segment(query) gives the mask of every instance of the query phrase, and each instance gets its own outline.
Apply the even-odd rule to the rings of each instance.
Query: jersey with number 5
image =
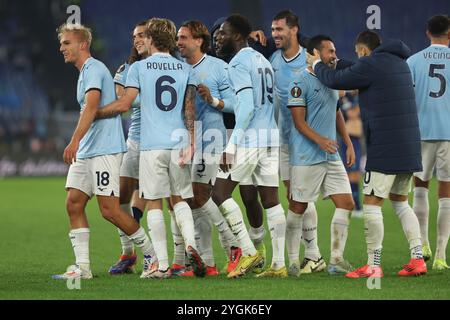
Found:
[[[230,81],[237,95],[237,103],[235,108],[236,124],[230,142],[237,145],[247,147],[262,147],[279,146],[279,134],[274,116],[273,98],[274,84],[274,73],[270,62],[261,54],[251,48],[244,48],[239,51],[229,64],[229,73]],[[250,96],[239,94],[246,90],[251,90],[253,98],[248,101],[243,101]],[[244,136],[240,139],[239,130],[245,131]]]
[[[168,150],[185,148],[189,141],[188,134],[184,122],[184,113],[183,109],[186,90],[188,85],[197,85],[197,80],[193,73],[191,66],[174,58],[168,54],[157,53],[144,60],[134,63],[130,68],[125,86],[140,89],[141,107],[141,134],[140,145],[141,151],[154,150]]]
[[[427,48],[411,56],[407,61],[411,71],[415,88],[416,100],[418,111],[420,131],[422,140],[450,140],[450,61],[450,50],[447,46],[439,45],[432,45]]]

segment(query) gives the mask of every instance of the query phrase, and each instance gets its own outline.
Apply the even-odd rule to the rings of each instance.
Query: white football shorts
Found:
[[[180,196],[184,199],[192,198],[193,194],[189,164],[182,168],[178,164],[178,160],[179,150],[152,150],[150,151],[141,151],[140,155],[139,172],[139,191],[140,197],[149,200],[156,200],[170,197],[172,195]]]
[[[119,172],[123,156],[123,152],[118,154],[108,155],[104,155],[86,159],[79,159],[70,166],[65,187],[68,189],[73,188],[81,191],[88,195],[90,198],[94,195],[119,197],[120,183]]]
[[[305,203],[316,202],[322,193],[324,199],[332,195],[339,194],[352,194],[348,176],[342,161],[329,161],[313,165],[307,166],[292,166],[291,173],[291,192],[290,197],[295,201]]]

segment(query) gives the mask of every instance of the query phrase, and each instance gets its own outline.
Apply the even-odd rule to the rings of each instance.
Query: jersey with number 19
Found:
[[[228,179],[230,175],[232,180],[243,185],[253,185],[273,187],[278,187],[279,181],[278,170],[279,158],[279,132],[274,118],[273,99],[274,79],[272,65],[261,54],[251,48],[242,48],[229,63],[229,77],[237,96],[237,100],[235,109],[236,125],[230,138],[229,145],[236,145],[235,163],[227,173],[219,170],[217,177],[223,179]]]
[[[279,146],[278,130],[274,116],[273,98],[274,82],[273,70],[269,61],[261,54],[251,48],[247,47],[240,50],[229,63],[229,74],[231,83],[238,97],[238,101],[235,109],[236,123],[230,142],[239,146],[248,147],[262,147]],[[253,99],[250,101],[243,101],[239,93],[249,89],[253,91]]]

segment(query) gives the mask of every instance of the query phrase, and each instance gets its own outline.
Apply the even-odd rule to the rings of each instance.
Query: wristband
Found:
[[[211,105],[216,108],[219,106],[220,102],[220,100],[218,98],[214,97],[213,96],[213,100],[211,104]]]

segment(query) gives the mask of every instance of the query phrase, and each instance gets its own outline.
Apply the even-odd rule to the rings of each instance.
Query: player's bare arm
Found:
[[[268,45],[267,44],[267,38],[264,33],[264,31],[260,30],[256,30],[251,32],[249,37],[253,39],[255,41],[259,42],[264,46]]]
[[[196,117],[195,110],[196,86],[189,85],[187,88],[184,103],[184,120],[186,128],[189,132],[190,144],[187,149],[181,150],[180,160],[179,164],[182,168],[191,160],[194,154],[195,150],[195,121]]]
[[[340,135],[344,142],[347,148],[346,155],[346,164],[349,168],[353,166],[356,160],[356,157],[352,142],[346,128],[345,120],[344,119],[341,110],[337,110],[336,115],[336,126],[338,134]]]
[[[100,104],[101,92],[100,90],[91,90],[86,93],[85,102],[86,100],[86,105],[84,109],[80,114],[80,117],[76,128],[74,132],[71,140],[68,146],[65,148],[63,156],[64,162],[67,164],[72,164],[72,162],[76,161],[76,156],[79,146],[80,141],[86,134],[95,118],[96,113]]]
[[[295,126],[298,131],[309,139],[318,144],[321,149],[331,154],[335,154],[338,150],[338,146],[337,142],[327,138],[320,135],[309,126],[306,121],[306,107],[291,107],[291,112],[294,122]]]
[[[121,85],[116,83],[115,86],[116,95],[119,100],[124,94],[125,92],[125,87]]]
[[[100,119],[111,118],[128,111],[131,107],[133,102],[136,98],[139,92],[139,89],[128,87],[130,88],[126,88],[124,94],[117,100],[108,105],[101,109],[97,110],[95,119]]]

